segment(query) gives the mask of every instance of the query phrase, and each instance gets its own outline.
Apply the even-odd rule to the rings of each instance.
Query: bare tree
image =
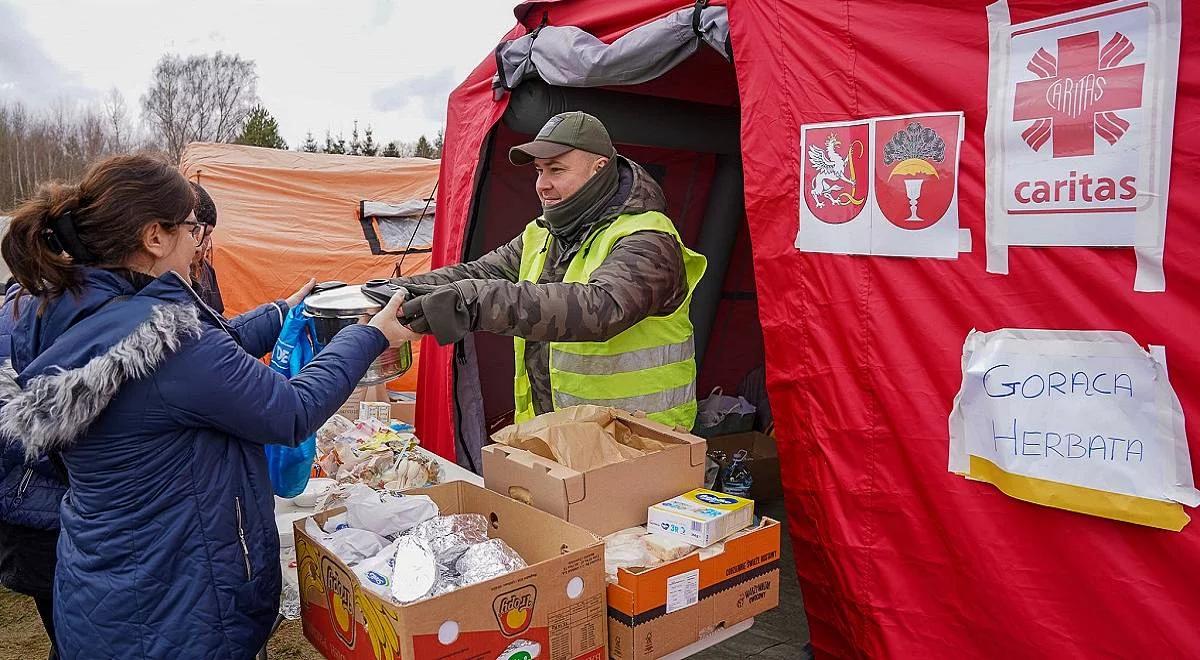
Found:
[[[237,137],[245,120],[258,101],[256,90],[257,78],[255,62],[237,56],[218,52],[213,55],[200,55],[184,58],[177,55],[164,55],[155,67],[151,88],[141,98],[143,116],[172,159],[178,160],[184,146],[194,141],[231,142]]]
[[[20,104],[0,105],[0,214],[31,194],[39,182],[53,179],[76,180],[90,162],[113,152],[114,141],[107,111],[94,107],[79,108],[63,101],[40,113],[31,113]],[[125,146],[133,146],[130,140]]]
[[[127,104],[123,95],[117,88],[113,86],[105,97],[103,104],[104,117],[106,121],[111,141],[110,148],[113,152],[122,152],[132,140],[132,130],[129,123]]]

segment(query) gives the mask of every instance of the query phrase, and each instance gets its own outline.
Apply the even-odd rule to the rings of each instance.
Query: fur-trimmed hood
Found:
[[[29,459],[70,445],[101,415],[123,383],[148,376],[187,338],[199,336],[203,328],[199,310],[186,283],[172,273],[156,280],[139,291],[122,291],[106,274],[86,278],[84,295],[63,294],[38,315],[38,302],[25,303],[14,334],[12,362],[0,366],[0,436],[22,444]],[[61,309],[89,305],[90,310]],[[37,347],[22,354],[17,347]],[[33,340],[21,332],[39,335]],[[74,322],[55,321],[66,318]]]

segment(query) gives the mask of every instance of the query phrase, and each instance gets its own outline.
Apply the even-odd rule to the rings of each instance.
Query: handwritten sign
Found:
[[[1034,330],[1002,330],[990,333],[971,332],[964,347],[963,382],[950,419],[950,471],[993,484],[1014,497],[1051,506],[1159,527],[1180,529],[1189,520],[1180,505],[1197,506],[1200,496],[1193,484],[1181,409],[1167,378],[1165,361],[1140,348],[1126,333]]]

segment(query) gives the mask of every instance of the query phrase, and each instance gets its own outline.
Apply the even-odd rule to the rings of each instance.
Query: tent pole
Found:
[[[691,305],[691,316],[694,326],[697,368],[702,368],[705,355],[720,304],[722,290],[739,230],[742,225],[745,213],[743,197],[743,172],[740,156],[718,154],[706,210],[695,250],[705,256],[708,261],[706,273],[695,289]]]

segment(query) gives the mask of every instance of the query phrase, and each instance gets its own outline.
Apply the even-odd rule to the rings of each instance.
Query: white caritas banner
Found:
[[[987,151],[987,271],[1007,275],[1009,246],[1135,247],[1138,265],[1134,288],[1139,291],[1165,291],[1162,267],[1180,40],[1180,0],[1121,0],[1015,25],[1011,24],[1006,1],[988,6],[990,34],[989,111],[985,135]]]

